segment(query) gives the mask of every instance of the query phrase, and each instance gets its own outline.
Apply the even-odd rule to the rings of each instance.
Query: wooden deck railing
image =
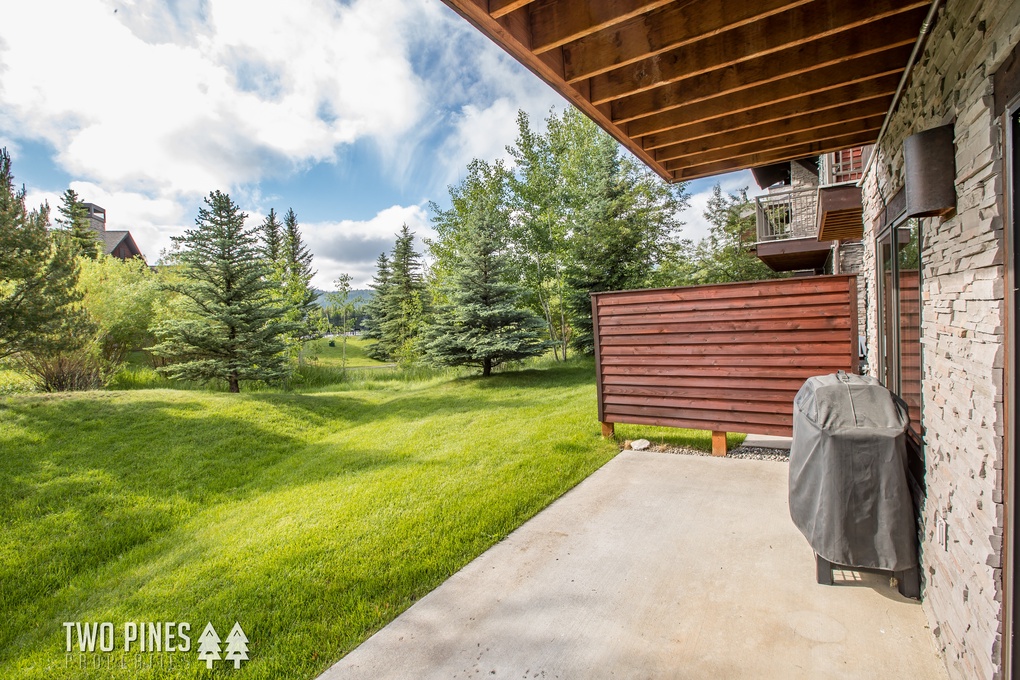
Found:
[[[856,276],[825,276],[680,288],[599,293],[592,294],[598,390],[598,412],[604,434],[612,435],[614,423],[648,424],[711,430],[718,434],[727,431],[760,434],[791,435],[793,398],[807,377],[843,370],[857,372]]]

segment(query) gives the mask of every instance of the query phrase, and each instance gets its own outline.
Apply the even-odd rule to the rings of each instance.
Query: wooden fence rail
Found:
[[[604,434],[612,435],[614,423],[646,424],[712,430],[716,444],[725,431],[789,436],[792,432],[793,398],[807,377],[839,371],[857,372],[858,364],[856,276],[827,276],[665,289],[592,293],[598,392],[598,412]]]

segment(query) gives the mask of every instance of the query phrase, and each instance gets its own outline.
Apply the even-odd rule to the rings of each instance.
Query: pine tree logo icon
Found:
[[[210,621],[199,638],[198,653],[199,659],[206,661],[207,669],[212,669],[214,662],[221,659],[220,650],[220,638]]]
[[[226,640],[226,659],[234,661],[234,668],[239,669],[242,660],[246,661],[249,659],[248,654],[248,639],[245,634],[239,623],[236,621]]]

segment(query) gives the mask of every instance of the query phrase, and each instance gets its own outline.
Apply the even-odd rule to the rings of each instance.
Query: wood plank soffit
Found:
[[[667,181],[681,181],[754,166],[815,155],[873,141],[877,131],[871,129],[889,106],[931,0],[872,0],[854,3],[841,0],[594,0],[442,0],[568,100]]]

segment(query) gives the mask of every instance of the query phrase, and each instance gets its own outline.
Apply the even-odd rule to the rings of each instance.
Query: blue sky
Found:
[[[150,262],[192,222],[203,197],[215,188],[227,191],[257,221],[273,206],[280,213],[293,206],[315,257],[316,285],[327,288],[340,272],[350,273],[359,287],[370,280],[375,259],[405,222],[423,238],[430,234],[428,202],[447,203],[447,186],[460,180],[471,158],[505,159],[505,146],[514,142],[516,112],[523,108],[537,124],[565,101],[437,0],[176,0],[34,0],[6,5],[0,29],[0,144],[12,152],[16,180],[27,185],[30,204],[56,203],[69,185],[84,199],[106,207],[110,229],[130,229]],[[704,233],[703,206],[714,179],[691,184],[691,208],[684,213],[685,237],[697,239]],[[749,172],[718,177],[728,191],[752,184]]]

